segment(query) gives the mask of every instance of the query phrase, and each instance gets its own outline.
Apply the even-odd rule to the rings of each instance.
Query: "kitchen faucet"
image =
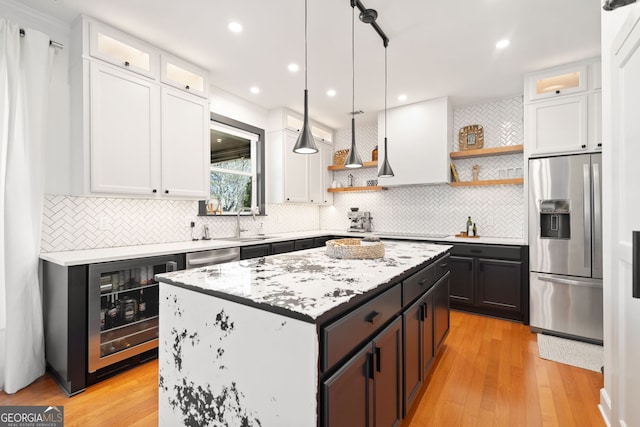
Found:
[[[241,213],[248,210],[252,213],[253,219],[255,221],[256,210],[258,210],[258,207],[252,208],[246,208],[241,206],[238,210],[237,213],[237,219],[235,237],[239,238],[240,236],[241,238],[241,232],[246,231],[248,230],[246,229],[241,228],[240,224],[240,220],[239,218]]]

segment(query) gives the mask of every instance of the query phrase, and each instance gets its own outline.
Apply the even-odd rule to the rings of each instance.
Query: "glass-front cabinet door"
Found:
[[[177,269],[180,263],[176,255],[165,256],[120,262],[93,264],[89,266],[89,307],[88,312],[89,372],[94,372],[99,369],[132,356],[157,347],[158,329],[158,302],[159,294],[158,283],[154,279],[154,275]]]

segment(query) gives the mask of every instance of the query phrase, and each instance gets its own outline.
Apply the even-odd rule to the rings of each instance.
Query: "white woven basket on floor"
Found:
[[[362,245],[360,239],[347,238],[343,239],[330,240],[326,242],[326,252],[328,256],[341,259],[372,259],[384,257],[385,251],[383,242],[373,242]]]

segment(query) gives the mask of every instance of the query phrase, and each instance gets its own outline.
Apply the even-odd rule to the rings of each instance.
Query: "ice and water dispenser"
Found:
[[[570,228],[570,200],[540,200],[540,238],[563,239],[568,239],[571,237]]]

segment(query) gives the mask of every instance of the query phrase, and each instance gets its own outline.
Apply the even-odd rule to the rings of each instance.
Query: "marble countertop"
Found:
[[[406,271],[435,259],[452,247],[448,245],[414,242],[389,242],[385,243],[385,256],[380,259],[356,260],[335,259],[328,256],[325,248],[318,248],[255,259],[240,261],[156,275],[156,279],[162,282],[245,303],[311,322],[330,310],[399,277]]]
[[[308,231],[269,234],[269,238],[261,240],[243,241],[226,240],[223,238],[208,240],[189,241],[130,246],[54,252],[44,252],[39,255],[41,259],[63,266],[69,266],[150,257],[170,254],[194,252],[222,248],[256,245],[257,244],[317,237],[331,235],[349,237],[363,237],[370,233],[349,232],[342,230],[312,230]],[[429,234],[382,232],[375,232],[371,233],[384,239],[429,241],[433,242],[452,243],[500,244],[505,245],[525,245],[524,240],[492,237],[468,238],[457,238],[453,236],[448,236]]]

